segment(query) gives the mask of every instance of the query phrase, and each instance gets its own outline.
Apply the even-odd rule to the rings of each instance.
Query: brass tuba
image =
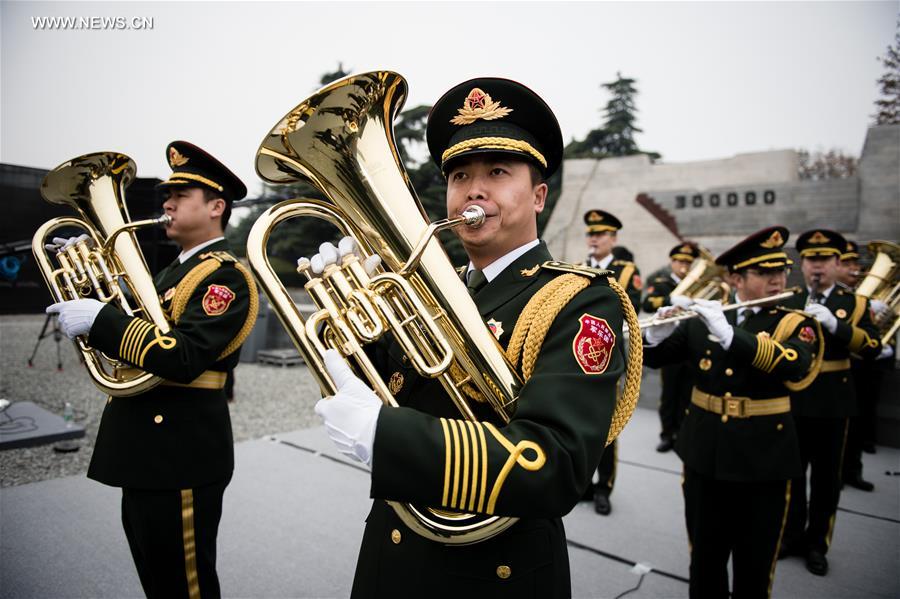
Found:
[[[726,304],[729,300],[731,287],[726,281],[727,269],[715,264],[715,259],[709,251],[702,247],[698,247],[700,255],[693,263],[689,271],[673,290],[670,295],[679,295],[695,299],[719,300]]]
[[[261,178],[272,183],[310,182],[330,198],[330,202],[302,199],[287,200],[272,207],[257,220],[248,237],[247,256],[253,272],[325,395],[333,395],[336,389],[325,369],[322,356],[327,347],[337,349],[362,373],[386,405],[396,405],[391,393],[361,347],[390,331],[421,375],[438,379],[464,418],[476,419],[468,401],[474,394],[487,402],[505,423],[511,416],[522,381],[484,323],[473,301],[434,234],[439,230],[463,224],[477,226],[485,216],[480,210],[430,224],[404,169],[395,143],[392,124],[407,96],[407,84],[402,76],[386,70],[346,77],[323,88],[288,113],[268,133],[257,152],[256,169]],[[310,278],[305,287],[319,309],[305,321],[272,268],[265,252],[269,232],[281,222],[297,217],[313,217],[328,221],[355,240],[364,255],[380,255],[383,268],[370,277],[356,256],[346,256],[341,264],[328,267],[321,276],[313,276],[304,263],[297,269]],[[471,544],[497,535],[517,521],[513,518],[461,513],[389,502],[400,518],[414,531],[429,539],[448,544]]]
[[[106,303],[113,302],[126,314],[143,318],[153,323],[165,334],[170,328],[162,309],[150,273],[133,232],[137,228],[168,223],[169,216],[131,222],[123,199],[124,189],[133,180],[136,169],[134,161],[124,154],[113,152],[100,152],[76,157],[49,172],[42,182],[41,193],[47,202],[72,207],[82,218],[56,217],[40,226],[32,238],[32,251],[55,303],[91,296]],[[161,382],[160,377],[132,368],[88,346],[85,339],[79,337],[75,341],[94,384],[105,394],[118,397],[131,396],[150,389]],[[64,228],[76,228],[84,231],[78,242],[68,247],[55,249],[55,257],[59,266],[55,268],[45,245],[55,231]]]
[[[881,341],[883,345],[889,343],[900,328],[900,246],[894,243],[886,241],[872,241],[867,246],[867,250],[874,256],[874,260],[866,275],[856,288],[855,293],[871,300],[879,300],[887,304],[890,311],[875,315],[875,323],[881,334]]]

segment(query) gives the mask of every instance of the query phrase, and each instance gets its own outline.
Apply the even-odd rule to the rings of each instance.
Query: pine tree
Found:
[[[878,82],[882,97],[875,101],[877,112],[874,116],[875,125],[900,124],[900,20],[898,20],[898,29],[895,35],[894,45],[887,47],[885,55],[880,60],[885,68],[885,72]]]

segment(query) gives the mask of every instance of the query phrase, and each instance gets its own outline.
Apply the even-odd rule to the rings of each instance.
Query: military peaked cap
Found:
[[[783,248],[789,237],[789,230],[781,225],[764,229],[752,234],[720,255],[716,260],[716,264],[727,267],[733,273],[752,266],[762,269],[769,269],[784,268],[792,263]]]
[[[802,257],[821,257],[836,256],[840,259],[841,255],[847,250],[847,241],[843,236],[836,232],[825,229],[816,229],[805,232],[799,236],[796,243],[796,247]]]
[[[695,244],[688,242],[677,245],[669,251],[669,257],[675,260],[679,260],[687,262],[692,262],[699,257],[699,249]]]
[[[502,78],[482,77],[460,83],[444,94],[434,105],[429,115],[426,131],[427,144],[433,160],[446,175],[450,162],[459,157],[483,153],[499,153],[508,154],[530,161],[548,178],[555,173],[561,163],[563,146],[561,131],[557,119],[548,105],[534,92],[520,83]]]
[[[587,227],[586,233],[601,233],[607,231],[617,231],[622,228],[622,224],[620,220],[610,213],[599,209],[594,209],[585,213],[584,217],[584,221]]]
[[[200,148],[186,141],[173,141],[167,146],[166,153],[167,162],[173,171],[168,180],[157,185],[157,189],[166,189],[177,186],[206,188],[219,193],[229,203],[242,199],[247,193],[246,187],[241,180],[218,160]]]
[[[858,244],[855,242],[850,240],[846,240],[846,246],[843,252],[840,257],[840,261],[858,260],[860,257]]]

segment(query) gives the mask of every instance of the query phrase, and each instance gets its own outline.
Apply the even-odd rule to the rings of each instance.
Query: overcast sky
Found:
[[[618,72],[637,80],[641,148],[660,152],[667,163],[722,158],[739,153],[789,148],[838,149],[859,156],[878,93],[876,81],[884,71],[878,59],[894,39],[898,2],[701,3],[487,2],[394,3],[380,2],[207,2],[51,3],[2,1],[0,155],[1,162],[49,168],[80,154],[102,150],[119,150],[136,159],[140,176],[167,177],[164,148],[171,139],[186,139],[212,152],[243,178],[254,195],[260,187],[253,162],[260,140],[285,113],[315,90],[321,73],[335,70],[339,61],[355,72],[389,68],[407,77],[410,91],[407,107],[431,103],[453,84],[481,74],[521,80],[542,95],[557,113],[566,142],[600,125],[608,96],[599,84],[613,80]],[[150,18],[152,30],[40,30],[32,19],[47,16]]]

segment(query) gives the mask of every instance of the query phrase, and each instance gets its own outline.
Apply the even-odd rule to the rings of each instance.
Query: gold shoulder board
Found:
[[[562,272],[578,274],[590,278],[594,278],[601,275],[608,275],[612,274],[611,271],[592,268],[591,267],[575,265],[568,263],[557,261],[547,261],[540,266],[545,269]]]
[[[212,251],[201,254],[199,257],[201,260],[210,259],[208,258],[214,259],[222,263],[233,263],[238,262],[236,258],[227,252],[223,251]]]

